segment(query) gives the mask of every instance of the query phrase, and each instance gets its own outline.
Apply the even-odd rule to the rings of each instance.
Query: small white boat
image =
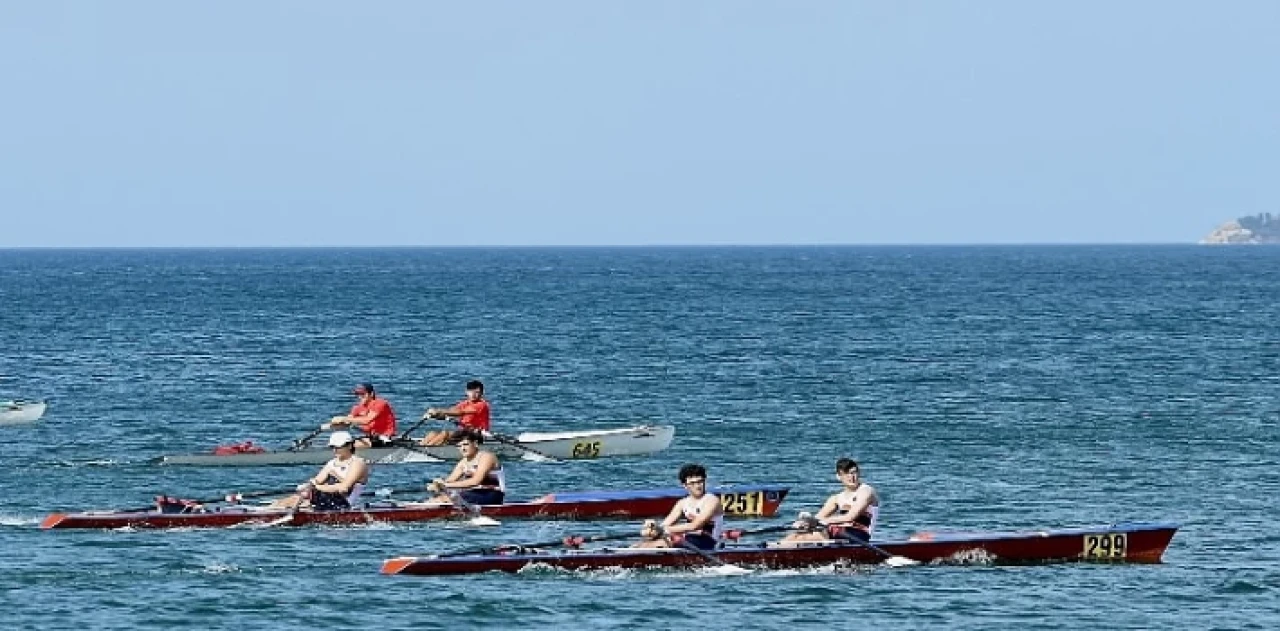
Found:
[[[47,403],[43,401],[29,401],[17,400],[15,401],[0,401],[0,425],[13,425],[29,423],[36,421],[43,415],[47,407]]]
[[[534,461],[580,460],[617,456],[645,455],[666,449],[673,441],[675,426],[637,426],[617,429],[556,432],[525,432],[513,437],[496,434],[486,439],[485,446],[501,458]],[[309,447],[298,450],[258,450],[229,453],[209,453],[162,456],[156,460],[159,464],[198,466],[251,466],[309,464],[322,464],[333,456],[328,448]],[[398,446],[359,450],[359,454],[375,464],[391,464],[454,461],[458,458],[457,448],[451,445],[428,447],[418,445],[415,440],[409,440]]]

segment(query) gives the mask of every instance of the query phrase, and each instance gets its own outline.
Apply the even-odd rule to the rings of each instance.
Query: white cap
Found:
[[[348,431],[338,431],[331,434],[329,438],[328,445],[331,447],[338,447],[347,445],[354,442],[353,436]]]

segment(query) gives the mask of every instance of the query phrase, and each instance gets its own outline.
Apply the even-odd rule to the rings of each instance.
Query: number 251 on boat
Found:
[[[764,513],[765,499],[763,491],[753,491],[751,492],[726,492],[719,494],[723,512],[729,515],[744,516],[760,516]]]

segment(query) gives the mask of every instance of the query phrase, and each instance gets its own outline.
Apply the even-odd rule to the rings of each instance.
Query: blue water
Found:
[[[32,427],[1,427],[0,610],[7,628],[296,628],[643,627],[1252,628],[1280,628],[1280,445],[1280,248],[1076,247],[0,251],[0,398],[49,397],[49,414]],[[795,488],[783,511],[812,510],[835,487],[831,463],[840,456],[855,456],[884,497],[883,536],[939,529],[1019,529],[1162,519],[1184,523],[1161,565],[824,569],[725,577],[703,572],[488,575],[442,579],[381,576],[378,566],[390,556],[630,529],[632,524],[508,523],[493,529],[434,524],[350,528],[199,530],[169,532],[40,531],[37,523],[48,511],[137,505],[162,492],[195,497],[292,485],[312,468],[194,469],[150,466],[147,458],[246,439],[282,445],[349,406],[354,382],[373,381],[405,418],[457,400],[471,377],[485,380],[499,429],[514,431],[673,423],[679,428],[673,448],[652,457],[555,464],[509,463],[516,493],[670,485],[682,462],[703,461],[717,482],[790,482]],[[404,486],[444,472],[439,464],[379,467],[374,486]]]

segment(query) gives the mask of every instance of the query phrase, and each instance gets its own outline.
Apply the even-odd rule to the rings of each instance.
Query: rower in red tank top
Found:
[[[484,432],[490,431],[490,405],[484,398],[484,384],[476,379],[466,383],[466,398],[449,408],[429,408],[424,416],[428,418],[444,419],[452,417],[457,418],[456,422],[460,429],[467,429]],[[429,433],[419,442],[423,445],[428,446],[444,445],[452,438],[454,432],[443,430]]]

